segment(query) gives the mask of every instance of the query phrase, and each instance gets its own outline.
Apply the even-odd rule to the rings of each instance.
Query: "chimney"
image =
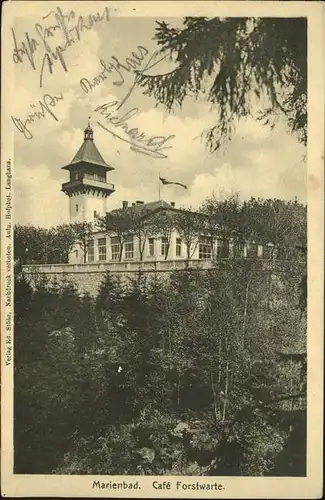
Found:
[[[144,204],[144,201],[137,200],[136,203],[136,205],[140,205]]]
[[[123,209],[127,208],[128,206],[128,201],[122,201],[122,205]]]
[[[170,203],[172,207],[175,207],[175,202],[173,201]]]

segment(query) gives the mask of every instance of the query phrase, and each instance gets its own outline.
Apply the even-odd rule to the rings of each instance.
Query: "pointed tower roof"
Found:
[[[107,164],[98,150],[94,142],[93,135],[93,130],[88,122],[88,126],[84,129],[84,140],[81,146],[72,160],[69,165],[62,167],[64,169],[69,170],[72,165],[83,163],[89,164],[102,167],[107,171],[113,170],[115,169]]]

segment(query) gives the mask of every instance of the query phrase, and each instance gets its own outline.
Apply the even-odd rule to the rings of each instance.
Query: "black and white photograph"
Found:
[[[322,453],[323,285],[324,51],[324,9],[319,2],[81,2],[11,2],[4,6],[3,40],[1,197],[2,371],[2,489],[5,496],[91,496],[141,498],[320,498],[322,494]]]

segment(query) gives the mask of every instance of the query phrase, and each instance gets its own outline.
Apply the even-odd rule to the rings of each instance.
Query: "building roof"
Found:
[[[138,202],[128,206],[115,209],[108,213],[119,213],[123,211],[128,211],[134,213],[142,214],[145,216],[161,208],[166,209],[170,209],[175,210],[175,208],[170,204],[163,200],[159,200],[155,201],[146,203],[142,202]]]
[[[163,208],[173,208],[170,204],[163,200],[159,200],[155,201],[146,203],[137,203],[134,205],[128,206],[125,210],[131,209],[140,212],[144,211],[149,212],[150,210],[150,212],[162,207]]]
[[[89,124],[84,133],[84,140],[81,146],[72,160],[67,166],[61,167],[64,169],[69,170],[71,166],[76,164],[83,163],[87,163],[92,165],[104,167],[107,171],[115,169],[107,164],[98,150],[94,142],[93,137],[93,132]]]

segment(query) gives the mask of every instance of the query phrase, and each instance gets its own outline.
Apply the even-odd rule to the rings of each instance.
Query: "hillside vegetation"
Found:
[[[301,284],[306,272],[304,263],[291,262],[276,272],[262,270],[260,262],[230,261],[217,264],[209,271],[178,271],[162,282],[158,273],[151,281],[140,273],[133,281],[121,283],[107,273],[96,299],[81,295],[70,285],[43,282],[33,291],[20,274],[16,277],[15,300],[15,472],[22,474],[162,474],[259,476],[264,475],[305,475],[305,440],[306,342],[305,291]]]

